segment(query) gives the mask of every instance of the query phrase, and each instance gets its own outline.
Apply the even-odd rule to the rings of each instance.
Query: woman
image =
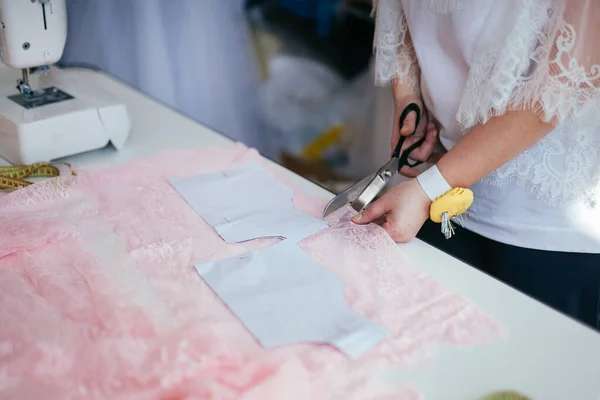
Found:
[[[599,328],[600,276],[600,242],[582,230],[588,226],[600,226],[596,204],[600,178],[600,47],[595,42],[600,36],[600,3],[596,0],[421,0],[379,0],[376,9],[376,84],[391,83],[395,104],[397,126],[400,113],[410,102],[416,102],[426,110],[415,136],[427,135],[427,140],[410,158],[437,163],[423,173],[406,167],[401,173],[418,178],[406,180],[390,190],[355,219],[356,223],[364,224],[386,217],[383,226],[397,242],[411,241],[416,235],[557,309],[595,328]],[[464,228],[448,241],[441,236],[438,225],[427,222],[431,201],[453,187],[470,187],[474,193],[474,202],[463,221]],[[414,132],[415,117],[414,112],[401,128],[393,127],[392,146],[400,136]],[[435,152],[438,136],[443,150]]]

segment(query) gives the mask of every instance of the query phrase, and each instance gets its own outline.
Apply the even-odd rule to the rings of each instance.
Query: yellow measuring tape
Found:
[[[0,166],[0,190],[12,190],[17,189],[31,185],[33,183],[25,179],[27,178],[45,178],[56,177],[60,175],[60,170],[56,167],[46,162],[40,162],[29,165],[9,166]],[[67,163],[57,163],[66,165],[70,169],[72,174],[76,175],[74,171],[71,169],[71,165]]]

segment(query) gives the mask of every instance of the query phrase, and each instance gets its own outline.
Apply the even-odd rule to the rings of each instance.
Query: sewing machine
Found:
[[[52,67],[62,56],[67,37],[66,0],[0,0],[0,60],[4,65],[0,64],[0,156],[15,164],[28,164],[40,161],[47,161],[104,147],[110,142],[119,150],[126,142],[131,126],[126,106],[104,90],[88,82],[75,81],[68,76],[68,70]]]

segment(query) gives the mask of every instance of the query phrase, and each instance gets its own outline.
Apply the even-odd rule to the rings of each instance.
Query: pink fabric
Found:
[[[386,326],[392,337],[359,360],[351,361],[329,346],[298,345],[265,352],[194,271],[193,263],[225,258],[277,242],[266,238],[239,244],[225,244],[170,186],[166,179],[224,170],[239,162],[260,157],[240,144],[221,148],[170,151],[125,165],[80,171],[78,176],[45,181],[0,198],[0,398],[5,399],[283,399],[418,399],[417,391],[386,382],[385,372],[388,367],[408,366],[426,362],[440,343],[469,345],[485,343],[498,337],[499,327],[462,297],[447,290],[418,271],[378,226],[360,227],[348,222],[349,210],[330,218],[331,228],[301,242],[301,246],[321,263],[348,282],[347,299],[353,308]],[[298,208],[318,216],[324,204],[297,192],[294,202]]]

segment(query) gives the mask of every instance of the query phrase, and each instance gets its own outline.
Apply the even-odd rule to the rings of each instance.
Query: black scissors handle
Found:
[[[425,140],[426,136],[424,136],[418,141],[407,148],[401,153],[402,147],[406,138],[416,133],[417,128],[420,122],[421,114],[421,108],[416,104],[411,102],[403,111],[400,117],[399,124],[399,129],[401,129],[404,124],[405,120],[410,112],[416,112],[415,129],[409,136],[403,136],[401,135],[393,153],[392,154],[392,158],[399,158],[398,171],[404,166],[414,167],[422,163],[421,161],[416,161],[413,163],[409,163],[408,158],[410,153],[417,148],[422,145]]]

